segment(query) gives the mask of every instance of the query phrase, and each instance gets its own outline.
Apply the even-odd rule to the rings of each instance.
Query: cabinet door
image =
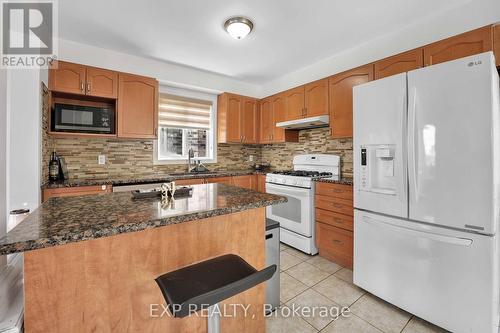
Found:
[[[485,27],[468,32],[442,40],[424,47],[424,58],[425,66],[428,66],[481,53],[492,50],[493,45],[492,27],[490,26]]]
[[[238,142],[242,142],[242,135],[241,124],[242,102],[242,97],[234,95],[229,95],[227,101],[227,123],[226,132],[227,142],[231,142],[233,143]]]
[[[49,89],[52,91],[76,94],[83,95],[85,94],[86,70],[86,66],[60,61],[56,61],[50,69],[49,74]]]
[[[233,185],[235,186],[244,188],[249,189],[253,189],[254,184],[253,179],[254,178],[253,175],[247,175],[243,176],[234,176],[233,179]]]
[[[494,52],[497,66],[500,66],[500,24],[494,26]]]
[[[303,117],[305,113],[305,109],[304,105],[305,101],[304,92],[304,85],[284,92],[285,99],[286,119],[284,120],[290,120],[299,119]]]
[[[126,74],[119,74],[118,112],[118,137],[127,138],[156,138],[156,134],[158,110],[158,83],[155,79]]]
[[[374,79],[379,79],[397,74],[406,72],[423,67],[423,49],[420,48],[406,52],[375,62],[374,67]]]
[[[271,98],[268,98],[260,101],[260,134],[259,143],[270,143],[274,125],[273,121],[272,108],[272,103]]]
[[[324,115],[329,115],[328,90],[328,78],[320,80],[305,85],[305,116],[310,117]]]
[[[96,68],[87,68],[86,77],[86,94],[91,96],[111,98],[117,98],[118,92],[118,73],[114,71],[107,70]]]
[[[258,125],[258,101],[254,99],[244,98],[241,118],[241,124],[243,140],[243,143],[258,143]]]
[[[330,122],[331,136],[334,138],[339,138],[352,137],[353,133],[353,97],[352,88],[357,85],[373,80],[373,65],[370,64],[329,77],[329,91],[330,113]]]

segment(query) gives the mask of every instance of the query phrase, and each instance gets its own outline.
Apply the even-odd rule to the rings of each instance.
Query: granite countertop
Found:
[[[107,178],[89,179],[72,179],[64,181],[54,182],[47,182],[41,186],[42,189],[61,188],[67,187],[90,186],[113,185],[125,185],[145,183],[149,183],[166,182],[178,180],[223,177],[248,175],[259,174],[264,174],[268,172],[249,170],[230,170],[226,171],[216,171],[207,173],[191,174],[175,174],[154,175],[147,177],[124,178],[112,179]]]
[[[338,180],[323,178],[324,179],[319,179],[315,180],[316,182],[331,183],[343,185],[348,185],[352,186],[353,184],[353,179],[351,178],[342,178]]]
[[[248,210],[286,202],[286,197],[263,193],[223,184],[202,184],[193,186],[193,193],[191,197],[185,198],[177,198],[168,204],[162,204],[160,198],[133,199],[130,192],[111,193],[88,196],[51,198],[44,203],[17,226],[0,239],[0,255],[33,250],[114,235],[175,224]]]

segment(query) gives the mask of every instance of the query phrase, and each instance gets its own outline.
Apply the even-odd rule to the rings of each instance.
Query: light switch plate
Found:
[[[105,155],[98,155],[98,164],[101,165],[105,165],[106,161]]]

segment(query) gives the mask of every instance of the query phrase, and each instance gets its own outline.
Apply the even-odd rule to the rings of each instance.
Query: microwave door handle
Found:
[[[280,193],[275,194],[280,195],[281,193],[286,194],[299,194],[309,196],[309,189],[299,188],[297,188],[286,186],[277,185],[269,183],[266,183],[266,189],[271,190],[273,190]]]

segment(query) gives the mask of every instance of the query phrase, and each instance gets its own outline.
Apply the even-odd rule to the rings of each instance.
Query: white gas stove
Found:
[[[314,180],[324,178],[338,180],[340,177],[340,157],[336,155],[320,154],[296,155],[293,160],[293,170],[287,171],[278,171],[266,174],[266,192],[288,197],[288,202],[284,204],[273,206],[269,206],[266,211],[267,217],[280,223],[280,240],[289,245],[309,254],[315,254],[318,252],[315,242],[315,230],[314,226],[315,216],[314,202],[315,184]]]

